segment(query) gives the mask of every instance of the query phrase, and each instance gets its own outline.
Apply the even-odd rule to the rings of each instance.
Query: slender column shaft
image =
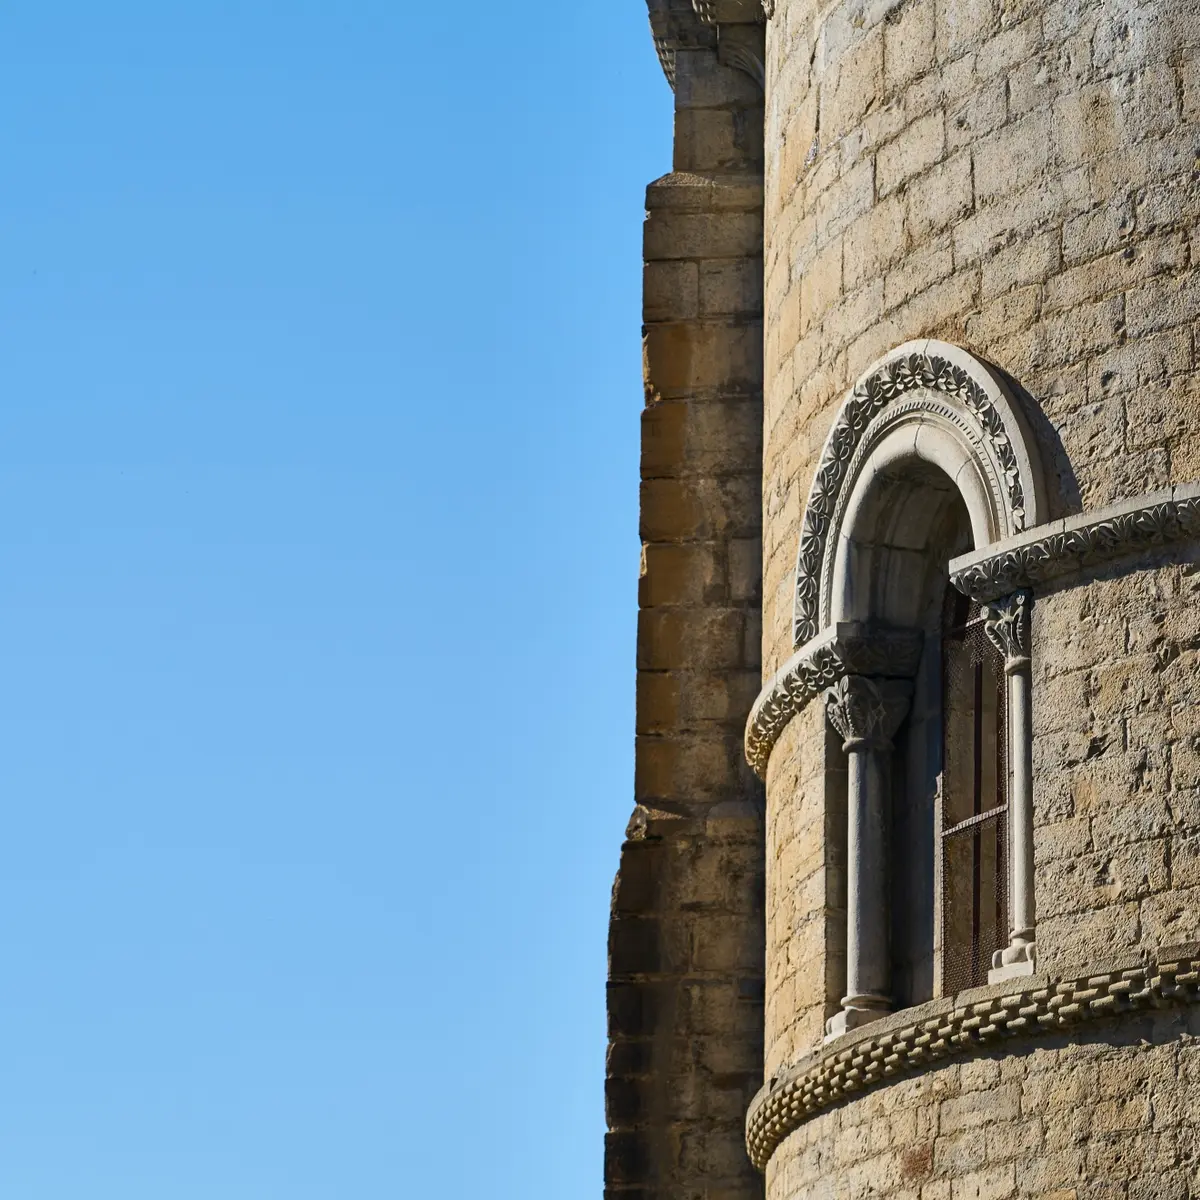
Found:
[[[1036,961],[1036,924],[1034,882],[1032,733],[1030,636],[1031,592],[1021,591],[984,609],[985,629],[992,642],[1005,656],[1005,668],[1008,681],[1009,865],[1011,927],[1008,946],[994,955],[991,979],[996,982],[1014,975],[1033,973]]]
[[[1011,781],[1010,810],[1011,931],[1010,942],[1013,947],[1031,944],[1035,936],[1034,887],[1033,808],[1031,673],[1027,657],[1016,664],[1008,673]]]
[[[888,1009],[890,1005],[890,961],[887,913],[887,830],[888,754],[865,743],[852,744],[848,754],[849,794],[847,846],[849,869],[847,885],[847,996],[843,1002],[847,1007]]]
[[[888,942],[888,808],[892,737],[906,714],[912,689],[907,681],[877,680],[862,676],[845,676],[825,694],[828,718],[844,739],[848,760],[847,871],[847,993],[842,1000],[842,1011],[827,1024],[830,1038],[873,1020],[890,1010],[890,950]]]

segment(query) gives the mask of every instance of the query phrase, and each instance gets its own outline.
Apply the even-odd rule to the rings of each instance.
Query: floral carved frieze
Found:
[[[750,1160],[761,1172],[784,1139],[817,1113],[869,1089],[987,1049],[1007,1040],[1046,1034],[1068,1035],[1089,1023],[1125,1014],[1200,1005],[1200,944],[1163,948],[1150,958],[1100,964],[1065,977],[1031,976],[933,1001],[883,1018],[823,1047],[770,1080],[751,1103],[746,1122],[746,1142]]]
[[[1074,573],[1095,564],[1146,551],[1175,542],[1200,539],[1200,484],[1192,483],[1119,503],[1108,508],[1047,524],[951,561],[950,579],[958,590],[983,603],[1024,588],[1031,588]]]
[[[757,774],[764,777],[771,751],[788,724],[815,697],[836,685],[846,676],[907,679],[914,675],[919,661],[923,639],[919,632],[870,626],[859,623],[840,623],[807,644],[790,659],[763,691],[751,712],[745,738],[746,758]]]
[[[996,467],[1005,499],[1007,535],[1024,530],[1030,503],[1018,450],[1023,440],[999,399],[998,388],[978,363],[954,348],[937,343],[924,343],[925,348],[902,347],[861,378],[841,408],[825,444],[804,512],[797,562],[793,630],[793,644],[799,648],[815,636],[820,625],[821,583],[842,494],[850,479],[852,462],[871,424],[894,403],[919,389],[953,398],[972,422]],[[950,357],[954,354],[978,368],[975,372]]]

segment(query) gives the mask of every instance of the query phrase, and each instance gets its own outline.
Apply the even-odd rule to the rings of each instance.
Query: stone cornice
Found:
[[[691,49],[718,49],[721,62],[745,71],[762,84],[763,76],[761,27],[766,19],[759,0],[647,0],[651,27],[660,63],[671,86],[675,86],[677,51]],[[752,31],[758,26],[757,42]]]
[[[760,777],[764,777],[771,751],[788,723],[816,696],[849,674],[891,678],[909,678],[915,673],[921,652],[922,636],[918,632],[873,627],[858,623],[842,623],[828,629],[798,650],[762,691],[751,712],[747,725],[745,744],[747,760]]]
[[[1200,1004],[1200,944],[1162,948],[1149,959],[1135,958],[1080,967],[1058,976],[1031,976],[961,993],[891,1015],[825,1045],[772,1079],[751,1102],[746,1121],[746,1142],[750,1159],[761,1172],[784,1139],[816,1114],[863,1091],[899,1077],[931,1069],[946,1060],[967,1056],[1006,1040],[1048,1033],[1067,1033],[1089,1022],[1135,1012]]]
[[[983,603],[1023,588],[1030,588],[1066,577],[1092,566],[1176,542],[1200,538],[1200,483],[1189,483],[1118,503],[1106,508],[1045,524],[950,561],[950,580],[958,590]]]

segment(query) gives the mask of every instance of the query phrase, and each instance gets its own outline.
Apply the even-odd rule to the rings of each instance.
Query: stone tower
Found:
[[[648,192],[636,804],[612,897],[606,1194],[611,1200],[807,1200],[811,1198],[1174,1200],[1200,1196],[1200,330],[1200,3],[1184,0],[773,0],[650,0],[652,32],[675,95],[675,164]]]

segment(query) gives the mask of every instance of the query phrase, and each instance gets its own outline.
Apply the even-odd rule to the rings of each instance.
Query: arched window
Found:
[[[884,1012],[1033,969],[1032,854],[1027,596],[994,612],[947,591],[950,559],[1014,535],[1041,519],[1041,485],[1022,418],[997,377],[983,364],[957,348],[926,341],[902,347],[866,373],[846,400],[827,439],[805,512],[797,569],[795,631],[799,655],[819,655],[836,642],[840,667],[826,693],[826,711],[847,755],[845,847],[832,847],[831,861],[845,861],[845,954],[829,951],[845,993],[831,998],[830,1037],[871,1021]]]

